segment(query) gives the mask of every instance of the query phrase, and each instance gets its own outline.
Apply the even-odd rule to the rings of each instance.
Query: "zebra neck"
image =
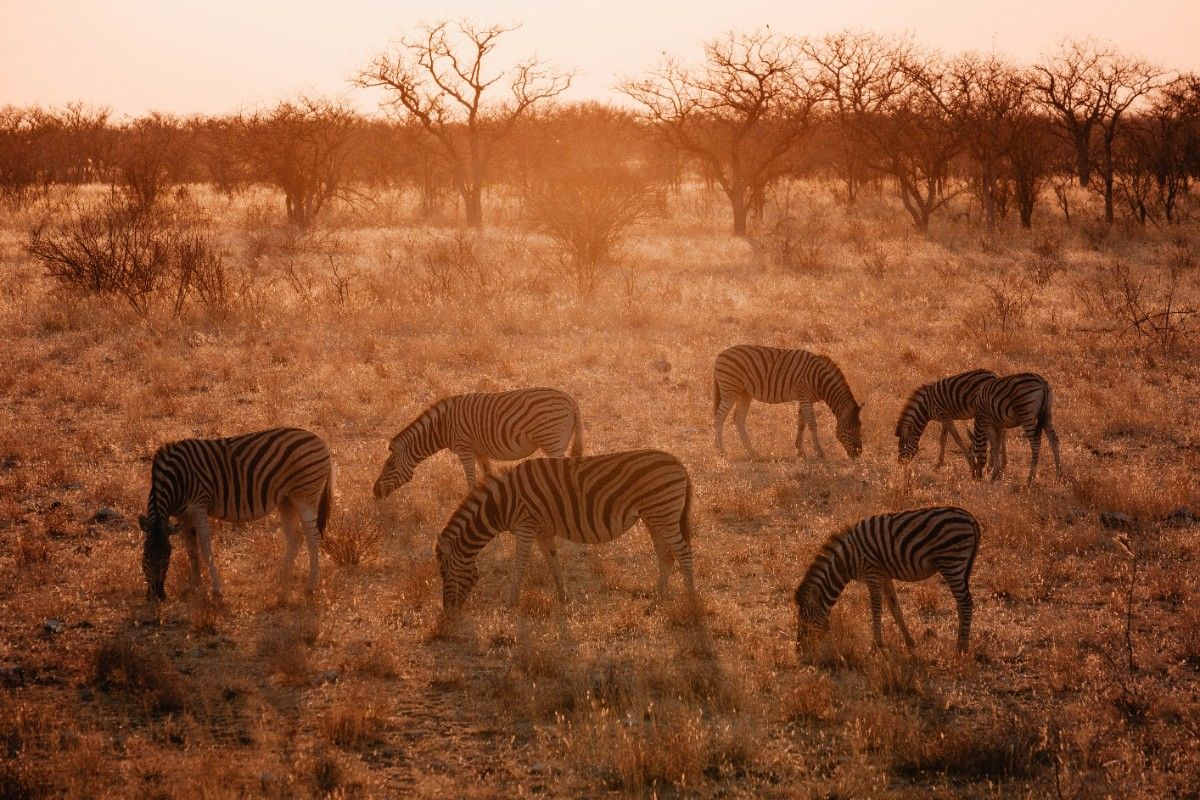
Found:
[[[439,402],[430,408],[415,422],[408,429],[408,442],[409,452],[418,460],[424,460],[448,447],[450,443],[449,430],[449,410],[445,402]]]
[[[503,531],[509,528],[509,510],[506,502],[506,493],[501,491],[502,487],[496,484],[489,484],[478,490],[474,498],[476,502],[468,503],[455,521],[459,528],[458,540],[459,546],[466,555],[472,557]]]
[[[857,406],[855,399],[848,385],[839,374],[836,381],[820,400],[824,401],[833,413],[840,419],[851,414]]]
[[[167,522],[170,517],[183,513],[192,492],[188,476],[184,472],[173,469],[168,471],[165,467],[157,464],[152,467],[151,487],[147,509],[147,519],[152,522]]]
[[[849,582],[857,576],[857,564],[851,547],[845,540],[838,540],[826,546],[818,556],[806,577],[812,588],[815,603],[823,618],[828,618],[829,614]]]

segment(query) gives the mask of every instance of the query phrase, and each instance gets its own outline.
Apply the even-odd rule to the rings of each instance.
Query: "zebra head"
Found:
[[[478,566],[473,556],[465,554],[457,544],[457,535],[449,526],[439,537],[436,549],[436,553],[439,569],[443,584],[443,612],[449,613],[455,611],[461,606],[479,578]]]
[[[396,437],[389,446],[389,455],[374,486],[374,497],[378,500],[382,500],[398,488],[408,483],[412,479],[415,468],[419,462],[413,455],[407,444]]]
[[[796,647],[798,652],[802,650],[805,642],[811,637],[814,632],[823,633],[827,631],[829,626],[829,614],[820,598],[820,590],[816,583],[806,578],[796,589],[794,598],[797,609],[797,624]]]
[[[862,451],[861,426],[860,414],[864,404],[859,404],[851,399],[849,410],[837,416],[836,436],[843,446],[848,456],[853,459],[859,457]]]
[[[166,518],[160,515],[147,516],[143,515],[139,517],[139,526],[145,535],[142,558],[142,568],[147,584],[147,599],[153,602],[166,600],[165,582],[169,566],[172,548],[169,537],[177,528],[167,522]]]

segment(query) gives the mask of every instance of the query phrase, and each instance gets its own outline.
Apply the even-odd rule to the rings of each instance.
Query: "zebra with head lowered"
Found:
[[[515,534],[517,545],[509,603],[514,605],[532,545],[536,542],[551,570],[560,602],[566,599],[555,544],[557,537],[584,544],[609,542],[629,530],[640,518],[650,532],[659,564],[658,597],[664,596],[672,562],[678,562],[689,597],[695,597],[690,525],[691,482],[687,471],[674,456],[658,450],[636,450],[594,456],[527,460],[476,488],[455,511],[437,540],[436,553],[443,584],[443,610],[452,613],[463,603],[478,579],[477,555],[484,546],[504,530]]]
[[[985,384],[978,397],[972,437],[972,476],[977,480],[982,479],[985,463],[991,467],[991,480],[998,481],[1007,463],[1005,441],[1007,428],[1021,427],[1030,443],[1031,457],[1027,483],[1031,485],[1036,475],[1043,431],[1050,445],[1058,475],[1062,476],[1059,443],[1052,421],[1052,390],[1047,380],[1036,373],[1020,373],[1000,378]]]
[[[806,427],[810,432],[814,449],[820,458],[825,456],[818,438],[813,403],[824,401],[837,418],[836,435],[850,458],[858,458],[862,449],[860,414],[862,406],[857,403],[842,372],[830,358],[803,350],[751,345],[737,345],[722,351],[714,361],[714,416],[716,449],[724,455],[723,434],[724,424],[731,409],[740,439],[751,458],[757,457],[744,425],[751,400],[769,403],[799,402],[798,428],[795,442],[798,453],[803,454],[803,438]]]
[[[200,580],[199,557],[201,553],[208,569],[213,596],[221,597],[223,589],[213,556],[208,518],[240,523],[257,519],[279,509],[287,542],[280,577],[282,594],[286,592],[303,533],[309,557],[308,592],[315,591],[319,578],[319,545],[330,514],[333,474],[332,456],[324,440],[312,433],[298,428],[279,428],[219,439],[186,439],[161,446],[153,456],[147,513],[138,519],[145,535],[142,562],[149,600],[165,600],[165,583],[172,549],[170,535],[179,531],[188,550],[191,570],[190,588],[196,588]]]
[[[374,486],[375,499],[382,499],[411,480],[417,464],[442,450],[449,449],[460,459],[470,488],[476,485],[476,463],[488,474],[490,460],[514,461],[527,457],[539,449],[551,457],[562,457],[570,449],[571,456],[581,456],[583,451],[583,425],[578,403],[564,391],[548,388],[533,388],[494,393],[470,393],[444,398],[431,405],[390,441],[388,458]]]
[[[958,652],[967,652],[973,609],[969,581],[980,537],[979,523],[968,511],[955,507],[933,507],[868,517],[832,536],[824,543],[795,592],[794,597],[798,615],[797,648],[801,647],[809,629],[827,630],[832,608],[849,582],[856,579],[867,584],[870,597],[874,645],[882,648],[882,601],[886,601],[909,649],[913,649],[914,641],[904,621],[892,581],[919,581],[940,573],[956,599],[959,623],[957,642]]]
[[[895,434],[898,438],[899,462],[905,464],[911,462],[917,453],[920,439],[927,425],[932,421],[941,422],[941,431],[939,455],[935,468],[940,468],[944,464],[947,436],[952,436],[970,466],[972,460],[969,450],[952,421],[975,418],[977,396],[984,385],[998,376],[990,370],[977,369],[950,376],[919,386],[910,396],[899,416]]]

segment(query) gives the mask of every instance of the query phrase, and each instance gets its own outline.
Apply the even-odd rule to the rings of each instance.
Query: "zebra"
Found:
[[[691,482],[686,468],[670,453],[646,449],[579,457],[526,460],[501,475],[490,477],[463,500],[437,539],[436,555],[443,583],[443,611],[452,614],[460,607],[478,579],[477,553],[501,531],[511,531],[517,540],[509,603],[515,605],[532,544],[536,542],[550,568],[559,602],[567,600],[554,541],[557,537],[584,544],[609,542],[626,532],[640,519],[645,523],[653,542],[659,565],[657,598],[664,597],[673,560],[679,564],[689,598],[695,597],[690,524]]]
[[[730,410],[734,408],[734,420],[742,443],[751,458],[757,457],[745,427],[746,415],[752,400],[774,404],[799,401],[799,409],[796,447],[799,454],[803,455],[803,437],[806,427],[810,432],[814,449],[819,457],[824,458],[824,452],[818,438],[813,402],[824,401],[837,418],[836,435],[850,458],[857,458],[862,452],[860,413],[863,406],[857,403],[842,372],[830,358],[803,350],[751,345],[737,345],[722,351],[714,361],[714,413],[716,450],[724,456],[723,429]]]
[[[330,513],[334,465],[327,445],[319,436],[299,428],[281,427],[233,437],[214,439],[187,439],[162,445],[154,454],[151,467],[151,481],[146,514],[139,517],[139,526],[145,535],[142,562],[149,601],[166,600],[165,583],[172,548],[170,534],[182,533],[191,563],[190,589],[198,588],[200,580],[199,552],[203,555],[210,578],[212,593],[218,599],[224,593],[213,556],[208,518],[240,523],[262,518],[278,507],[287,543],[280,576],[281,594],[286,592],[303,531],[309,557],[308,593],[315,591],[319,577],[319,547]]]
[[[870,597],[874,645],[882,649],[882,599],[886,601],[909,649],[914,648],[914,641],[904,621],[892,581],[920,581],[938,573],[944,578],[956,600],[958,619],[957,650],[965,653],[968,645],[973,609],[969,580],[979,541],[980,529],[977,520],[965,509],[947,506],[926,508],[868,517],[830,537],[823,545],[796,590],[794,598],[798,614],[797,649],[802,648],[807,629],[827,630],[831,610],[849,581],[857,579],[866,583]]]
[[[476,461],[486,477],[490,470],[489,460],[520,460],[540,449],[549,457],[563,457],[570,443],[570,455],[577,457],[583,455],[583,424],[578,404],[569,394],[553,388],[531,388],[495,393],[470,393],[443,398],[430,406],[390,441],[388,457],[374,486],[374,498],[381,500],[410,481],[418,463],[445,449],[451,449],[461,461],[469,487],[476,486]]]
[[[1034,373],[1020,373],[999,378],[984,385],[979,395],[972,433],[972,473],[976,480],[982,479],[986,460],[991,467],[991,480],[999,480],[1007,461],[1005,434],[1007,428],[1020,426],[1030,441],[1031,459],[1027,483],[1032,484],[1036,474],[1043,431],[1049,441],[1058,475],[1062,477],[1062,471],[1058,438],[1052,423],[1052,390],[1045,378]],[[989,443],[991,447],[990,460],[988,456]]]
[[[976,369],[947,377],[920,386],[912,392],[898,419],[895,434],[898,439],[898,460],[902,465],[911,462],[917,454],[920,439],[928,423],[935,420],[941,423],[941,431],[939,455],[935,468],[941,468],[944,463],[947,437],[951,435],[969,464],[971,460],[970,452],[952,421],[974,419],[977,396],[983,385],[997,377],[996,373],[985,369]]]

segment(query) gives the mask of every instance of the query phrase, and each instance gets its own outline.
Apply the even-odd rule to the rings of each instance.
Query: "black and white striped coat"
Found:
[[[836,417],[836,435],[851,459],[858,457],[862,449],[860,414],[861,409],[840,369],[830,358],[803,350],[751,345],[737,345],[722,351],[714,361],[714,411],[715,441],[718,452],[724,454],[723,427],[731,409],[741,442],[752,458],[757,457],[744,424],[751,400],[774,404],[790,402],[799,402],[796,448],[802,455],[804,431],[809,429],[815,452],[822,458],[824,453],[818,438],[813,406],[816,401],[825,402]]]
[[[490,460],[514,461],[524,458],[539,450],[551,457],[565,456],[570,444],[572,456],[581,456],[583,451],[583,424],[578,405],[569,394],[553,388],[532,388],[494,393],[470,393],[444,398],[431,405],[390,441],[388,458],[374,486],[374,496],[380,500],[411,480],[416,465],[444,449],[450,449],[461,461],[469,486],[476,485],[476,462],[487,475]]]
[[[933,420],[941,423],[940,449],[936,467],[940,468],[944,463],[947,436],[951,435],[970,465],[971,461],[970,451],[958,432],[953,421],[974,419],[978,394],[984,385],[997,377],[994,372],[984,369],[977,369],[950,376],[922,385],[912,392],[898,418],[895,435],[898,439],[898,457],[901,464],[910,462],[917,454],[920,439],[927,425]]]
[[[330,512],[333,475],[332,457],[326,443],[314,433],[295,428],[277,428],[228,438],[183,440],[161,446],[153,456],[147,513],[138,520],[145,535],[142,564],[151,600],[165,599],[165,583],[171,551],[170,534],[179,531],[184,537],[190,560],[192,589],[200,583],[199,553],[204,556],[214,596],[222,595],[222,586],[212,553],[209,517],[234,523],[260,519],[278,508],[287,542],[281,575],[281,592],[286,592],[294,559],[298,552],[303,531],[310,563],[307,587],[311,593],[319,581],[319,546]]]
[[[990,466],[992,480],[999,479],[1007,463],[1005,441],[1007,428],[1020,427],[1030,442],[1031,458],[1027,482],[1031,485],[1036,475],[1043,431],[1050,444],[1057,472],[1061,477],[1062,471],[1058,438],[1053,426],[1052,413],[1052,390],[1046,379],[1036,373],[1019,373],[999,378],[986,384],[979,393],[972,435],[972,468],[975,479],[981,479],[986,464]]]
[[[469,495],[451,517],[437,541],[436,553],[443,583],[443,609],[450,612],[462,604],[478,578],[477,555],[482,548],[501,532],[510,531],[518,541],[509,603],[515,603],[531,546],[536,542],[550,565],[559,599],[566,599],[554,542],[559,538],[583,544],[605,543],[619,537],[641,520],[650,532],[659,564],[658,595],[664,595],[673,560],[679,564],[688,593],[694,592],[693,559],[689,521],[691,485],[687,471],[674,456],[658,450],[637,450],[592,456],[527,460],[498,476],[491,477]]]
[[[932,507],[869,517],[832,536],[824,543],[795,592],[798,616],[797,647],[802,646],[807,627],[826,629],[832,608],[850,580],[866,582],[870,595],[874,644],[882,648],[882,603],[885,599],[909,649],[914,643],[903,618],[892,581],[919,581],[940,573],[955,597],[959,619],[957,645],[960,652],[967,651],[973,610],[969,581],[980,538],[979,524],[970,513],[958,507]]]

